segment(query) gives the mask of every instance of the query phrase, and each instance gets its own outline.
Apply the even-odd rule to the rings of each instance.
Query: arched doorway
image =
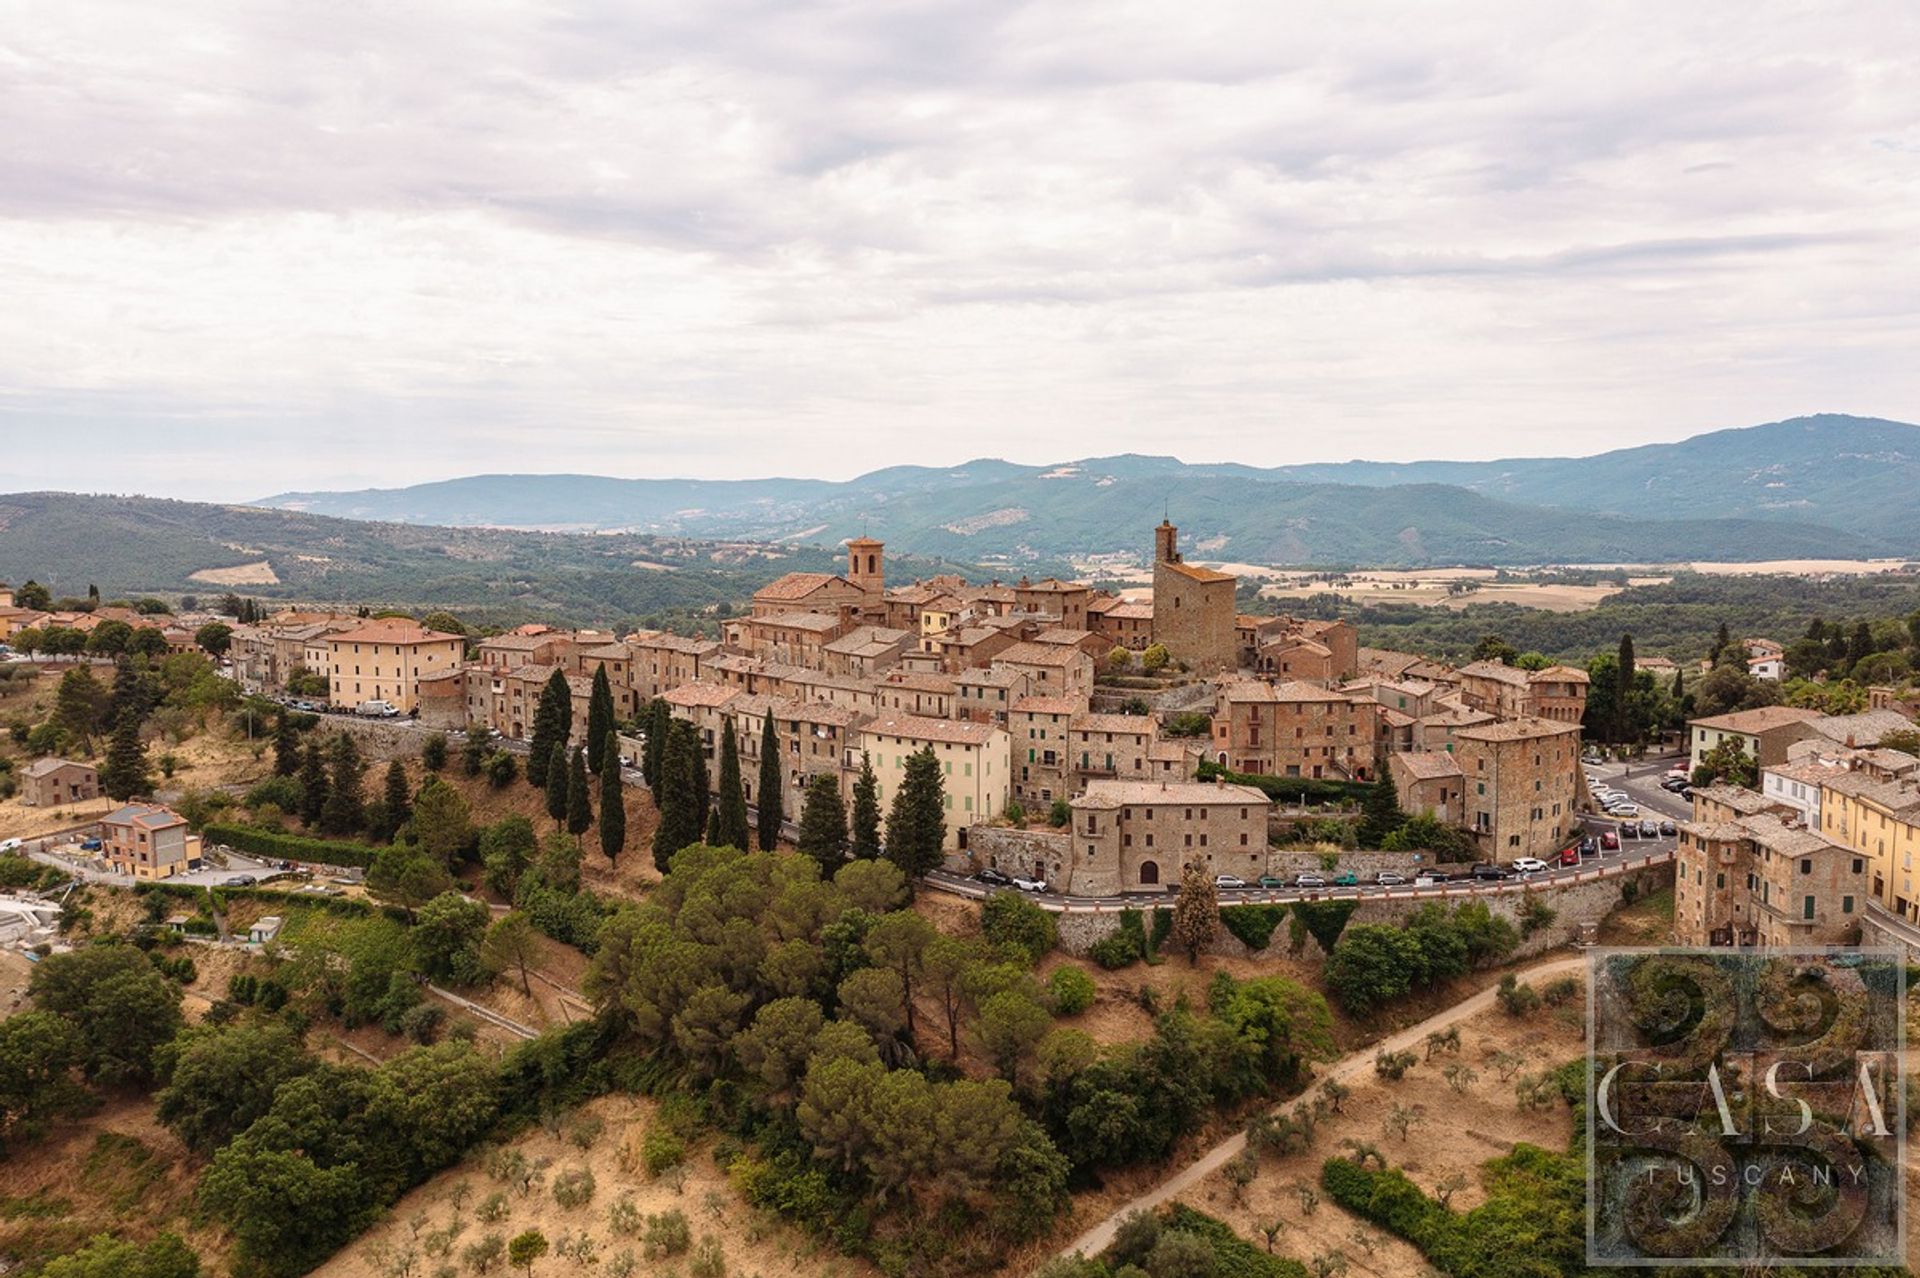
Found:
[[[1159,884],[1159,870],[1156,862],[1149,860],[1140,863],[1138,874],[1141,886],[1155,886]]]

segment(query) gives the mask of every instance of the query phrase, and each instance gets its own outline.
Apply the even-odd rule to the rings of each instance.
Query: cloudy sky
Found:
[[[384,486],[486,471],[845,477],[883,464],[1000,456],[1034,462],[1129,450],[1256,462],[1589,452],[1821,410],[1920,419],[1920,11],[1902,0],[1873,3],[1354,4],[955,0],[615,3],[0,0],[0,488],[56,487],[240,500],[290,488]]]

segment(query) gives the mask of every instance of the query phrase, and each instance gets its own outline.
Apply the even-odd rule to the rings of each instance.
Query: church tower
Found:
[[[1177,528],[1165,518],[1155,530],[1155,563],[1178,563],[1181,559],[1177,549]]]
[[[848,580],[866,592],[870,602],[878,602],[884,593],[884,544],[879,540],[863,537],[848,541]]]

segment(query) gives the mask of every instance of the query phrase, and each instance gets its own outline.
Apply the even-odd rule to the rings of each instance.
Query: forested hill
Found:
[[[1515,459],[1491,462],[1344,463],[1263,469],[1235,464],[1189,464],[1170,457],[1123,455],[1034,467],[984,459],[953,467],[894,466],[842,483],[796,479],[721,481],[557,475],[486,475],[389,490],[283,493],[260,501],[273,508],[413,523],[560,529],[629,529],[704,537],[836,541],[868,532],[903,552],[968,559],[998,556],[1055,558],[1147,549],[1149,513],[1166,510],[1181,527],[1190,558],[1273,564],[1401,566],[1465,563],[1506,565],[1707,559],[1857,558],[1920,553],[1920,428],[1876,419],[1823,415],[1576,459]]]
[[[213,596],[231,589],[254,597],[309,602],[449,608],[472,621],[505,624],[531,620],[576,624],[628,624],[650,616],[739,603],[765,582],[791,570],[839,571],[839,552],[820,546],[719,543],[643,535],[575,535],[362,522],[294,512],[141,498],[42,492],[0,495],[0,580],[16,583],[34,577],[60,594],[82,594],[93,583],[107,596],[187,592]],[[954,570],[983,579],[993,571],[971,564],[890,557],[889,574],[899,581]]]

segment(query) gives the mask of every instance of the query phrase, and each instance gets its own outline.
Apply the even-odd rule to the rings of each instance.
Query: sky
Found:
[[[0,2],[0,490],[55,488],[243,501],[290,489],[382,487],[484,472],[845,478],[880,466],[996,456],[1033,463],[1129,451],[1248,463],[1589,453],[1824,410],[1920,419],[1920,95],[1912,79],[1920,10],[1907,3],[1363,3],[931,0],[565,4],[426,0],[377,5],[215,0]]]

